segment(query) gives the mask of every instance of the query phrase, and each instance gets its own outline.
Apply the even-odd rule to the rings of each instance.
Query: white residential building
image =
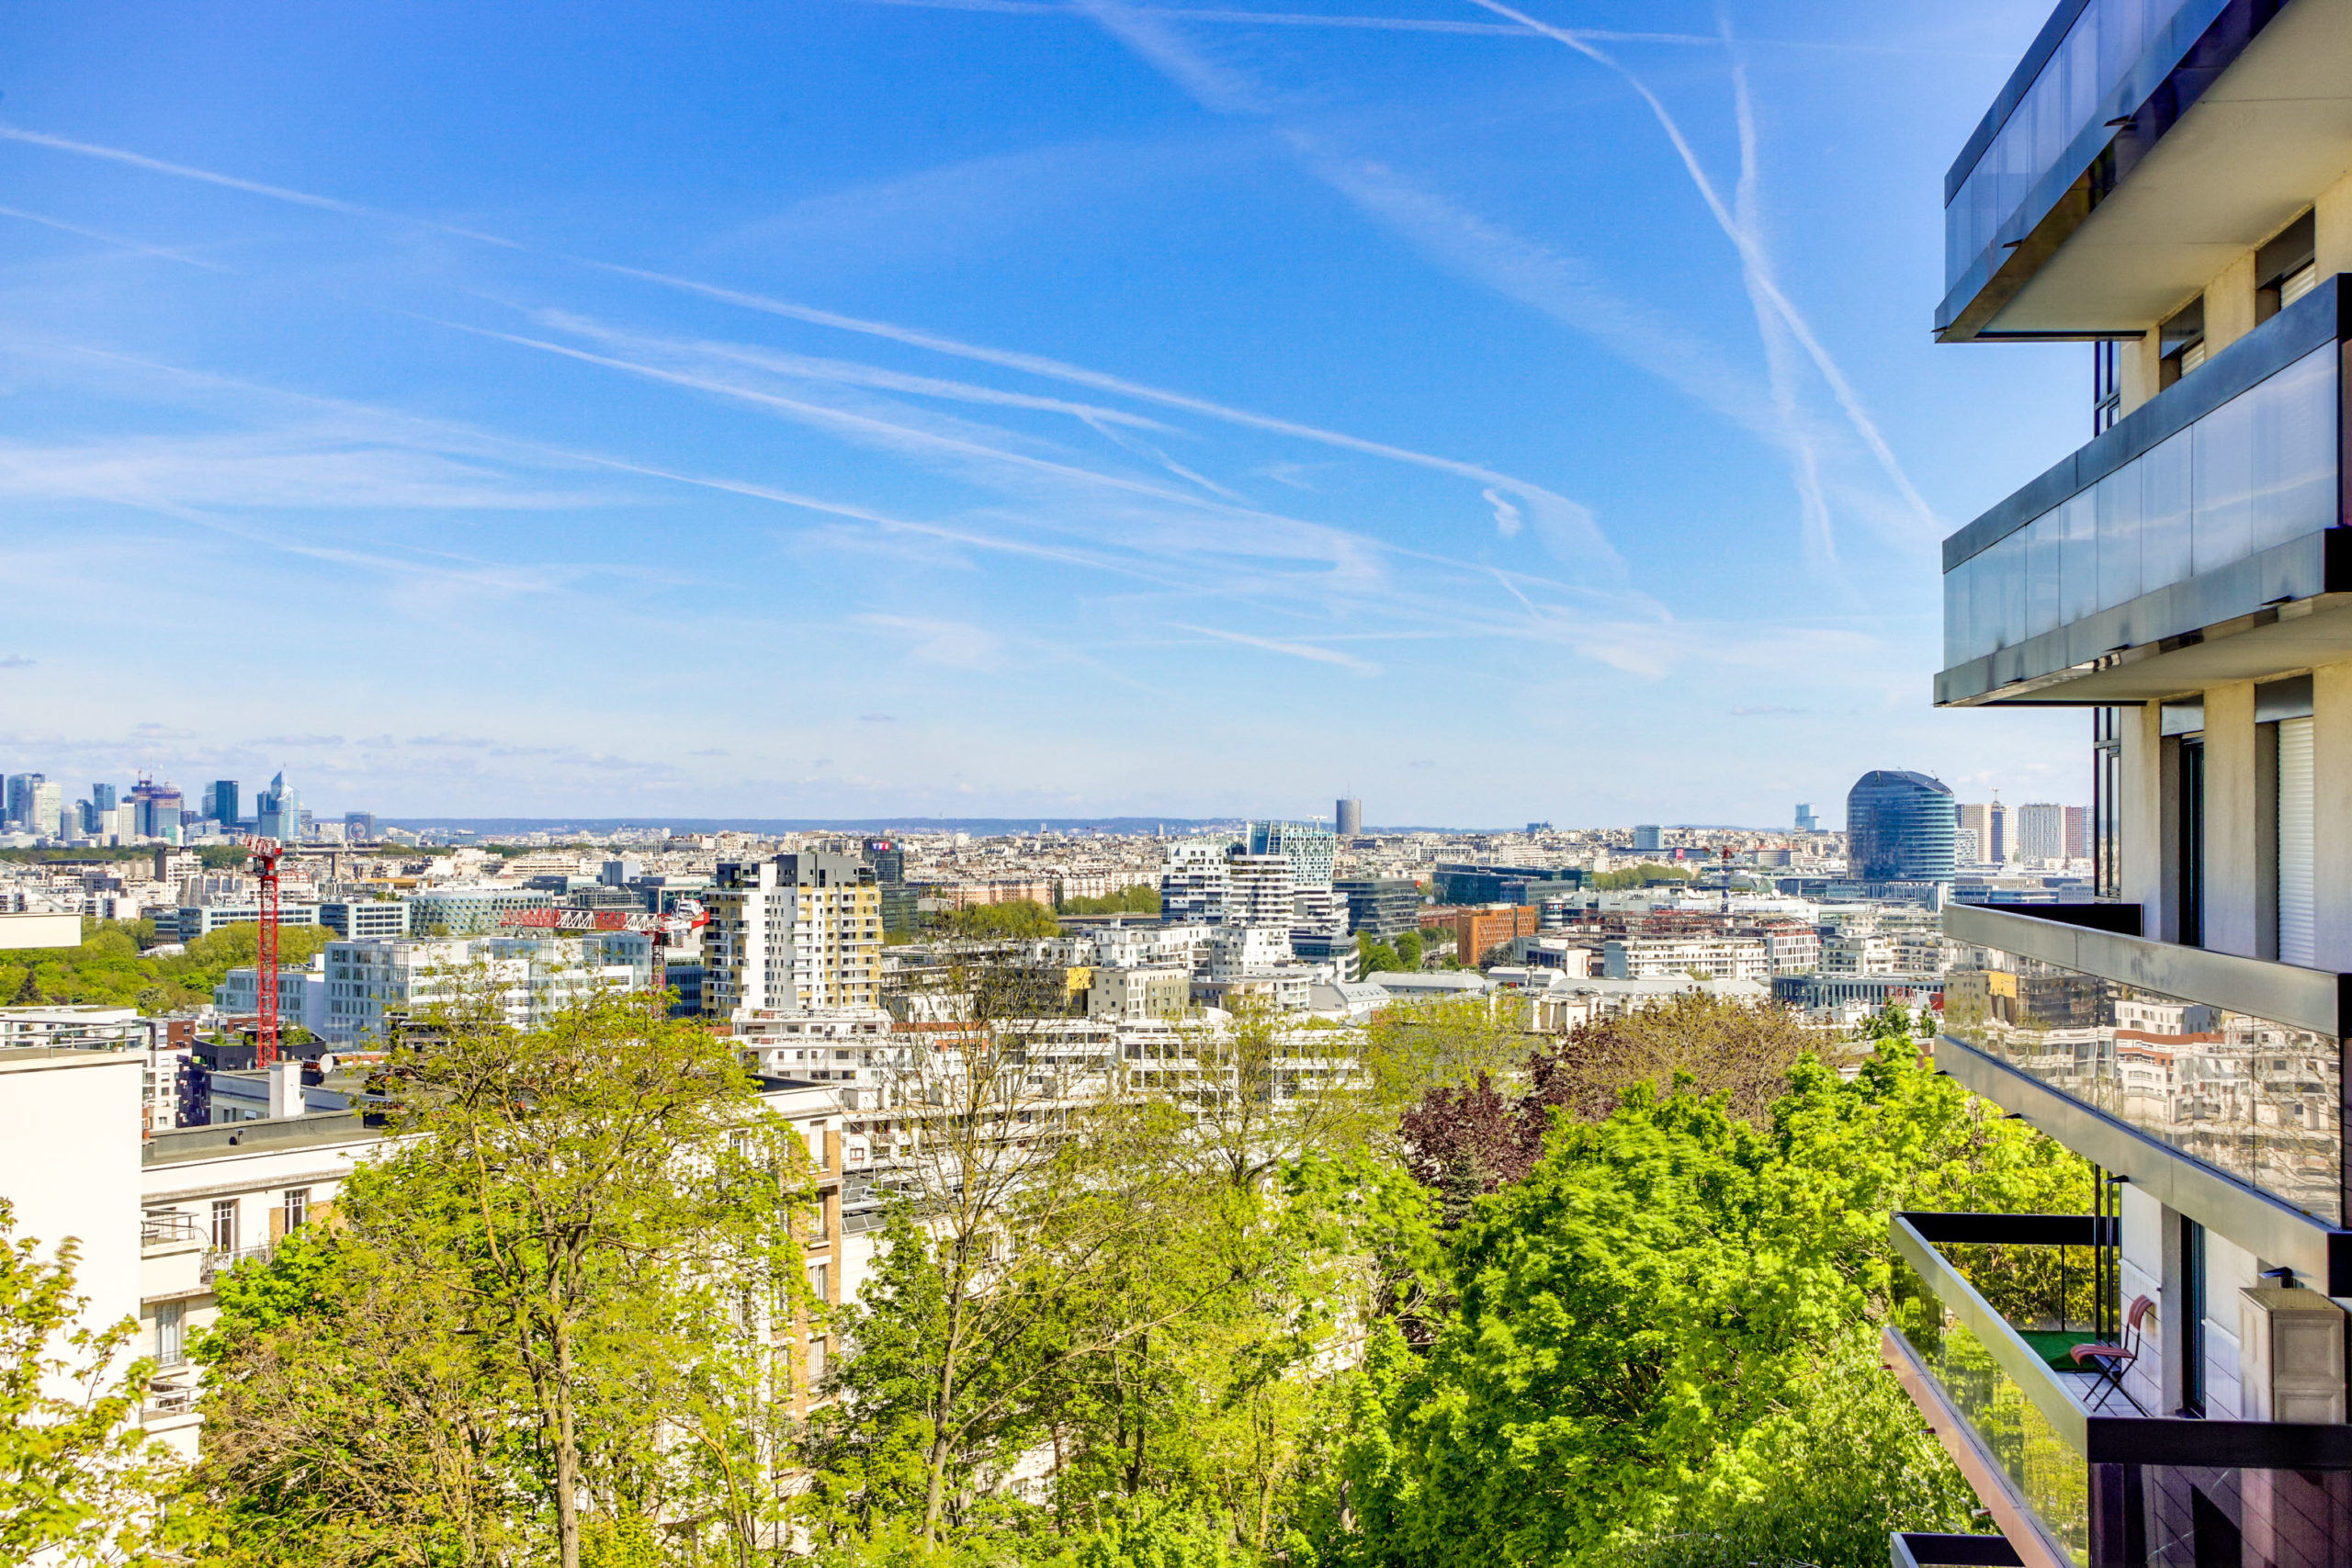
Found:
[[[391,1020],[457,998],[461,987],[478,980],[494,987],[509,1021],[518,1027],[534,1027],[556,1009],[603,986],[626,990],[644,982],[642,971],[629,964],[603,962],[605,953],[577,937],[479,937],[475,938],[329,942],[323,953],[325,987],[323,1026],[313,1031],[334,1044],[381,1044],[388,1040]]]
[[[1683,937],[1642,937],[1611,940],[1603,945],[1604,977],[1618,980],[1646,980],[1688,977],[1755,981],[1769,985],[1774,972],[1772,958],[1763,940],[1753,938]]]
[[[1192,839],[1172,842],[1166,851],[1160,879],[1161,919],[1167,925],[1219,925],[1225,919],[1229,886],[1227,842],[1211,839]]]
[[[762,1013],[823,1012],[879,1008],[883,931],[880,892],[871,866],[848,854],[800,852],[753,863],[720,863],[703,901],[710,918],[703,931],[705,1016],[722,1018]]]

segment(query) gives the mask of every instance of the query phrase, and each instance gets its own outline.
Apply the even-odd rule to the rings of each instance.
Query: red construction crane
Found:
[[[284,847],[273,839],[251,836],[242,840],[249,851],[248,868],[258,880],[259,919],[257,925],[257,1010],[256,1032],[257,1065],[266,1069],[276,1062],[279,1041],[278,993],[279,878],[277,866]]]
[[[650,932],[655,962],[651,983],[658,988],[663,982],[662,960],[669,945],[685,941],[709,920],[708,913],[697,900],[681,899],[663,914],[621,910],[544,908],[505,910],[498,918],[501,928],[570,932],[642,931]]]

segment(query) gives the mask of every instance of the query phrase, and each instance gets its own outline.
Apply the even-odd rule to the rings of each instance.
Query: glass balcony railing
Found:
[[[2030,202],[2044,211],[2113,136],[2107,123],[2136,109],[2225,6],[2218,0],[2065,0],[1946,179],[1947,285],[1955,288]],[[2075,13],[2052,42],[2051,36],[2068,11]],[[2025,219],[2027,228],[2041,215],[2039,209]]]
[[[2343,372],[2338,277],[2322,285],[1946,542],[1942,701],[1963,701],[2007,683],[2047,678],[2328,587],[2324,537],[2345,515],[2339,431]]]
[[[2036,1082],[2335,1227],[2343,1218],[2342,1040],[2309,1017],[2278,1018],[2002,948],[2002,922],[2030,938],[2045,920],[1979,908],[1947,912],[1947,933],[1973,945],[1980,963],[1951,970],[1946,978],[1942,1032]],[[2098,931],[2074,937],[2112,953],[2115,973],[2159,971],[2167,956],[2227,968],[2239,992],[2273,990],[2272,1011],[2301,1014],[2300,995],[2324,992],[2331,1008],[2337,976]]]
[[[2352,1427],[2151,1416],[2074,1364],[2066,1345],[2077,1335],[2063,1325],[2076,1304],[2111,1314],[2113,1304],[2085,1302],[2064,1258],[2114,1245],[2112,1223],[2084,1215],[1916,1214],[1893,1216],[1887,1344],[1890,1358],[1935,1427],[1956,1418],[1978,1463],[1969,1477],[1980,1493],[1997,1486],[2039,1540],[2010,1540],[2025,1562],[2065,1561],[2105,1568],[2191,1568],[2207,1562],[2340,1565],[2352,1551]],[[2142,1357],[2153,1360],[2162,1341],[2159,1324],[2148,1324]]]

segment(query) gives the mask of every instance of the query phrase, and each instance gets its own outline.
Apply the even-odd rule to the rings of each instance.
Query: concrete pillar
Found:
[[[2352,662],[2322,667],[2313,672],[2314,724],[2314,816],[2315,957],[2318,967],[2342,972],[2352,971]]]
[[[2259,769],[2253,682],[2242,682],[2208,689],[2204,697],[2205,780],[2204,946],[2209,950],[2252,957],[2260,957],[2261,914],[2267,889],[2258,886],[2265,857],[2258,846],[2258,827],[2268,818],[2258,799]]]
[[[2317,272],[2322,278],[2352,270],[2352,174],[2347,175],[2316,198],[2314,217],[2315,257]]]
[[[2204,296],[2204,332],[2208,353],[2215,353],[2252,331],[2256,324],[2256,253],[2248,250],[2207,285]]]
[[[2138,340],[2120,340],[2118,344],[2120,401],[2119,417],[2127,415],[2154,397],[2160,389],[2160,347],[2156,322],[2149,322],[2145,337]]]
[[[2120,709],[2121,758],[2120,818],[2121,897],[2143,907],[2143,931],[2149,936],[2170,941],[2177,932],[2172,915],[2177,904],[2174,870],[2166,857],[2165,784],[2159,706],[2152,702],[2141,707]],[[2347,696],[2352,696],[2352,682],[2347,682]]]

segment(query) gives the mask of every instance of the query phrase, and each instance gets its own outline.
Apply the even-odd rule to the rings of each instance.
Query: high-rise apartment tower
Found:
[[[1933,321],[1944,342],[2078,341],[2091,370],[2084,443],[1943,542],[1944,660],[1936,704],[2087,709],[2094,803],[2085,823],[2099,903],[1946,907],[1943,930],[1965,962],[1947,975],[1935,1061],[1951,1077],[2083,1156],[2085,1189],[2041,1215],[1897,1214],[1885,1355],[1980,1497],[1998,1543],[1894,1545],[1895,1560],[2097,1566],[2352,1564],[2352,1445],[2346,1445],[2346,1302],[2352,1295],[2343,1048],[2352,989],[2352,503],[2345,442],[2352,272],[2352,14],[2334,0],[2064,0],[2043,26],[1945,179],[1946,291]],[[2053,1269],[2079,1270],[2065,1304],[2033,1293]],[[2058,1338],[2116,1348],[2044,1358]]]

